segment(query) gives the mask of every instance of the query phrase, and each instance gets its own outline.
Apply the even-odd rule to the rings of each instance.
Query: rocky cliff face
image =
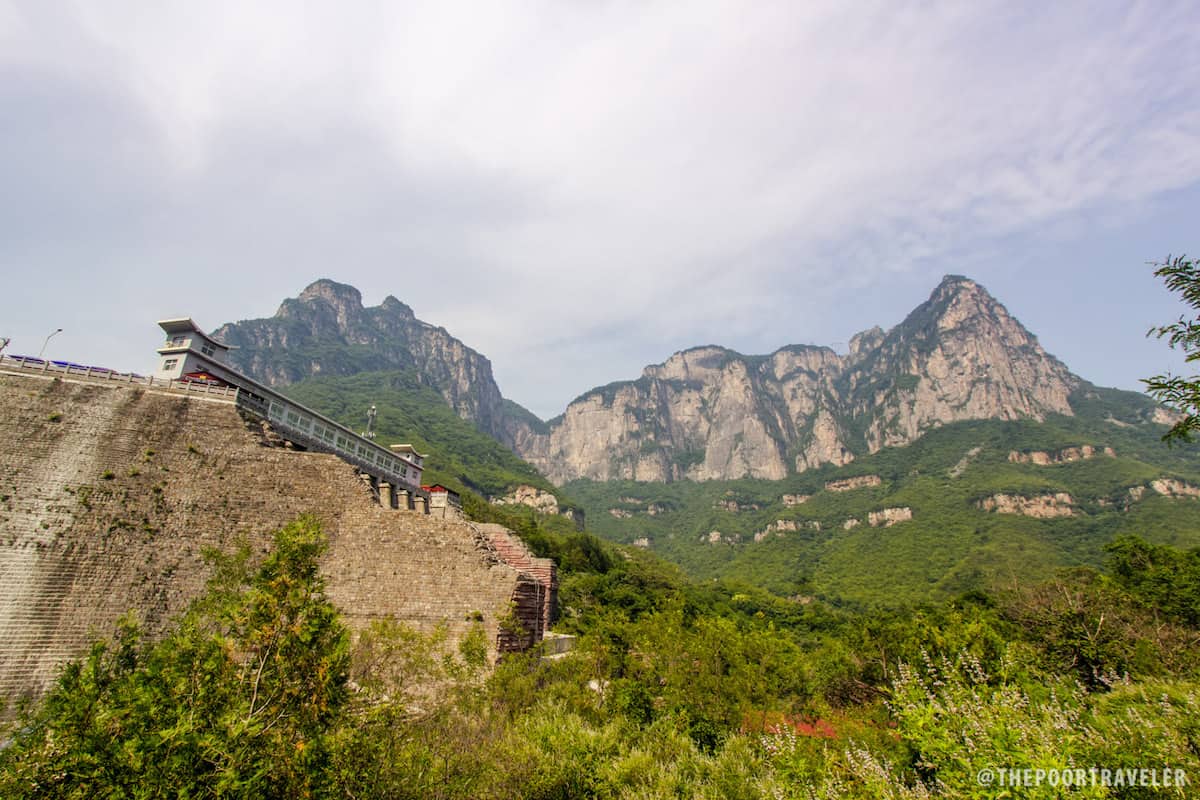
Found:
[[[908,444],[930,428],[959,420],[1032,418],[1041,421],[1048,413],[1073,414],[1067,397],[1081,383],[1063,364],[1045,352],[1034,337],[977,283],[957,276],[948,276],[925,302],[885,336],[872,331],[853,353],[839,382],[850,418],[865,423],[864,444],[871,453],[885,446]]]
[[[947,276],[927,300],[890,332],[875,328],[853,337],[847,356],[822,347],[789,346],[767,356],[745,356],[720,347],[701,347],[676,354],[662,364],[645,368],[640,379],[596,389],[575,400],[545,434],[529,429],[505,441],[556,483],[578,478],[657,481],[750,478],[776,479],[828,463],[844,466],[858,454],[912,442],[926,431],[953,421],[988,418],[1014,419],[1073,413],[1067,397],[1081,383],[977,283],[958,276]]]
[[[364,308],[359,290],[330,280],[320,280],[307,287],[297,298],[284,300],[274,317],[226,324],[214,331],[214,337],[237,348],[229,355],[235,366],[254,378],[274,387],[321,375],[348,375],[371,370],[414,369],[424,382],[437,390],[458,415],[506,443],[514,437],[507,429],[523,430],[527,426],[519,420],[506,424],[503,398],[494,380],[490,361],[442,329],[416,319],[411,308],[390,295],[379,306]]]

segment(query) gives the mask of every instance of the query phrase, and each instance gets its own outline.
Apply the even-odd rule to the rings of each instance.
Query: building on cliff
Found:
[[[440,484],[434,484],[421,487],[429,494],[429,514],[443,518],[450,517],[462,517],[462,505],[461,496],[456,492]]]
[[[367,477],[375,493],[391,505],[428,510],[428,496],[420,487],[425,456],[408,445],[393,445],[390,451],[373,442],[374,435],[361,435],[259,383],[233,368],[227,361],[229,347],[209,336],[189,317],[158,321],[167,338],[164,345],[157,350],[160,359],[154,379],[170,386],[173,382],[215,384],[236,389],[236,400],[240,408],[269,422],[272,428],[287,440],[306,449],[334,454],[358,467]]]
[[[453,642],[481,625],[494,658],[538,642],[555,615],[557,580],[553,561],[534,557],[515,535],[501,527],[395,509],[365,480],[358,463],[333,452],[287,446],[289,437],[245,401],[249,392],[186,382],[162,382],[131,375],[28,363],[0,355],[0,697],[37,696],[47,688],[64,661],[83,655],[93,639],[110,634],[118,618],[132,610],[152,636],[163,631],[203,589],[211,569],[201,554],[210,548],[230,550],[240,540],[249,542],[258,558],[269,548],[269,532],[308,512],[321,520],[330,543],[321,565],[329,596],[355,632],[379,619],[392,617],[425,630],[444,626]]]
[[[224,370],[229,370],[227,355],[231,348],[205,334],[190,317],[158,321],[158,325],[163,329],[167,338],[165,344],[157,350],[160,358],[155,378],[164,381],[189,379],[208,380],[219,379],[220,371],[209,365],[219,365]]]

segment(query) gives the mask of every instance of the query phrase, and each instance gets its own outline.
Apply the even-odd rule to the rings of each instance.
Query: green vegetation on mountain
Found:
[[[430,453],[428,479],[463,489],[468,518],[503,523],[560,566],[560,631],[578,637],[573,652],[551,659],[531,651],[488,667],[482,631],[451,648],[443,631],[417,633],[396,620],[382,620],[350,644],[316,572],[322,537],[309,519],[285,528],[256,569],[248,552],[222,557],[211,588],[160,642],[147,641],[131,623],[64,670],[48,697],[0,732],[0,795],[7,798],[220,796],[402,798],[781,798],[811,800],[1043,798],[1182,798],[1194,795],[1200,766],[1200,453],[1160,442],[1169,420],[1146,396],[1092,387],[1046,359],[1030,338],[1022,347],[1073,393],[1043,419],[943,419],[905,447],[885,448],[838,468],[829,463],[776,481],[572,482],[565,488],[583,502],[594,534],[526,507],[492,506],[484,498],[522,484],[553,488],[529,466],[463,420],[451,386],[418,367],[305,380],[285,391],[359,431],[374,403],[380,444],[407,441]],[[867,331],[873,362],[853,392],[893,402],[919,385],[897,352],[931,353],[958,296],[947,294],[910,317],[909,336]],[[324,281],[276,315],[324,315],[361,305],[342,288]],[[543,436],[548,426],[510,403],[502,417]],[[836,422],[864,441],[877,417],[850,413]],[[631,414],[640,434],[663,435],[662,420],[640,406]],[[670,454],[684,469],[704,463],[705,452],[690,441]],[[1000,318],[1000,309],[985,307],[969,326]],[[640,456],[660,450],[649,435],[635,445]],[[800,437],[790,460],[812,443]]]
[[[377,410],[376,433],[379,444],[410,443],[421,452],[430,454],[426,464],[425,479],[427,483],[441,483],[457,490],[471,490],[486,497],[502,495],[517,485],[531,485],[552,493],[558,491],[532,467],[495,440],[455,414],[436,390],[423,383],[415,370],[358,373],[352,376],[311,378],[282,388],[284,394],[360,432],[365,428],[367,410],[374,404]]]
[[[1084,385],[1072,397],[1075,416],[1053,415],[1046,422],[985,420],[955,423],[931,432],[907,447],[885,449],[840,468],[827,466],[778,481],[752,480],[662,483],[574,481],[563,487],[584,506],[591,529],[607,539],[628,544],[644,539],[654,552],[683,566],[696,579],[723,577],[763,587],[784,596],[811,595],[834,603],[899,605],[1048,577],[1059,567],[1101,564],[1105,545],[1126,533],[1182,547],[1200,546],[1200,499],[1159,495],[1149,484],[1164,478],[1200,488],[1200,457],[1190,450],[1164,447],[1160,439],[1167,426],[1151,423],[1156,405],[1145,396]],[[983,510],[980,502],[995,495],[1030,497],[1069,494],[1071,515],[1047,519]],[[1009,453],[1056,452],[1085,445],[1097,448],[1096,457],[1055,464],[1011,463]],[[838,493],[824,489],[827,481],[865,475],[878,475],[881,484]],[[869,525],[869,514],[891,508],[909,509],[913,517],[886,527]],[[810,496],[805,502],[787,506],[783,495]]]

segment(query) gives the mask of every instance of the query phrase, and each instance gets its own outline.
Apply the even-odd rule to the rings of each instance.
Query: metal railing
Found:
[[[120,372],[106,368],[80,365],[21,356],[0,355],[0,369],[13,370],[26,374],[40,374],[110,384],[114,383],[140,386],[193,395],[200,395],[235,399],[238,392],[237,387],[212,384],[199,381],[156,379],[152,376],[144,376],[130,372]]]
[[[424,495],[420,487],[421,468],[402,456],[394,453],[367,439],[331,419],[264,387],[247,385],[236,398],[239,407],[265,420],[284,437],[313,451],[330,453],[397,488]]]
[[[211,398],[220,398],[234,402],[241,408],[266,420],[284,436],[311,450],[330,453],[366,472],[395,486],[422,496],[426,494],[420,487],[421,467],[404,457],[360,436],[348,428],[227,368],[225,381],[243,384],[239,386],[186,380],[164,379],[107,369],[26,357],[0,354],[0,370],[32,375],[42,375],[96,383],[139,386],[160,391]]]

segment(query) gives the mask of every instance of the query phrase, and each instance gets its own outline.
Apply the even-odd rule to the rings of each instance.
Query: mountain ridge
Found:
[[[510,437],[506,430],[505,418],[524,419],[532,414],[504,399],[494,378],[490,360],[442,328],[418,319],[411,308],[390,294],[378,306],[364,307],[359,289],[325,278],[312,282],[297,297],[284,299],[273,317],[227,323],[213,331],[213,337],[236,348],[229,353],[232,364],[269,386],[286,386],[313,377],[336,376],[344,377],[365,372],[413,370],[424,384],[436,390],[457,415],[503,442]]]
[[[876,327],[855,335],[845,356],[822,346],[789,344],[766,355],[747,355],[716,345],[688,348],[644,369],[638,379],[611,383],[581,394],[543,434],[528,435],[513,448],[558,484],[575,479],[704,480],[746,477],[777,479],[826,464],[844,465],[863,454],[910,443],[932,428],[963,419],[1044,419],[1049,414],[1073,414],[1068,397],[1085,382],[1042,348],[1035,337],[977,282],[960,275],[947,275],[925,301],[888,332]]]
[[[883,448],[911,444],[927,432],[951,422],[976,419],[1035,420],[1076,413],[1070,398],[1091,385],[1042,348],[1036,337],[978,282],[961,275],[946,275],[923,302],[888,331],[876,326],[853,335],[844,354],[820,345],[786,344],[766,355],[747,355],[716,344],[689,347],[643,369],[638,377],[592,388],[569,403],[562,414],[546,422],[501,394],[488,359],[441,328],[419,320],[410,307],[390,294],[378,306],[364,307],[358,289],[326,278],[313,282],[296,297],[285,299],[273,317],[223,324],[213,335],[233,346],[233,364],[267,384],[281,386],[311,378],[403,369],[437,392],[456,414],[513,451],[558,485],[577,479],[642,481],[778,479],[828,465],[843,466]],[[1138,405],[1155,406],[1148,398],[1129,392]]]

